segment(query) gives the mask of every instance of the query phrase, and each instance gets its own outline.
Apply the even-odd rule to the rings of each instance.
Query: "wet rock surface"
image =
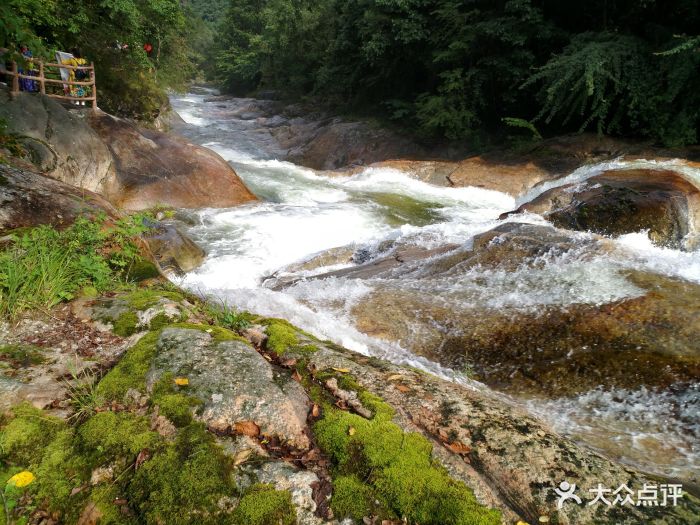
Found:
[[[373,290],[352,306],[352,315],[360,331],[375,337],[396,342],[416,353],[458,370],[467,370],[489,385],[510,393],[555,396],[576,394],[601,386],[625,388],[649,387],[658,388],[692,384],[700,374],[700,286],[694,283],[644,272],[620,269],[618,278],[627,281],[633,296],[615,300],[603,300],[599,303],[545,304],[529,307],[495,303],[489,308],[487,300],[498,301],[499,287],[523,279],[545,279],[549,261],[565,258],[581,258],[592,261],[613,249],[608,240],[540,225],[505,223],[474,238],[471,247],[446,246],[435,250],[397,250],[394,254],[358,266],[305,278],[320,279],[331,277],[369,280]],[[472,283],[463,292],[456,292],[451,282]],[[294,280],[277,285],[285,288]],[[477,311],[468,304],[480,305]],[[405,286],[407,278],[413,284]]]
[[[180,275],[193,270],[202,264],[207,254],[193,241],[172,224],[160,222],[152,225],[153,229],[148,234],[145,239],[155,259],[164,271]]]
[[[607,235],[619,235],[647,230],[654,243],[673,248],[692,247],[696,244],[697,226],[700,222],[700,190],[678,173],[667,170],[637,170],[609,170],[582,183],[565,185],[547,191],[532,201],[521,206],[515,213],[527,212],[540,213],[557,226],[574,230],[589,231]]]

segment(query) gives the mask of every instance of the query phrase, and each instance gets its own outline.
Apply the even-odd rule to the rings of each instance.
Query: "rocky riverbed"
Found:
[[[100,212],[117,221],[126,209],[153,209],[157,218],[140,249],[156,265],[125,288],[98,295],[89,289],[66,303],[0,327],[0,401],[5,412],[0,435],[4,465],[36,473],[40,493],[25,501],[32,523],[230,523],[234,524],[465,523],[694,523],[698,514],[698,380],[700,376],[700,264],[697,253],[700,170],[692,161],[670,158],[660,151],[644,160],[639,146],[592,139],[549,141],[526,154],[476,157],[458,161],[390,160],[394,156],[429,156],[409,139],[367,124],[305,115],[274,102],[220,97],[206,90],[172,99],[183,121],[171,117],[171,125],[188,139],[145,129],[105,114],[87,119],[39,97],[9,103],[13,129],[33,155],[0,169],[0,232],[45,223],[63,228],[80,215]],[[636,492],[660,484],[666,498],[680,484],[684,493],[677,505],[654,506],[587,504],[596,486]],[[70,147],[46,132],[59,126],[71,128],[88,142],[89,170],[76,173]],[[584,502],[556,505],[563,481],[575,485]],[[20,117],[23,103],[33,118]]]

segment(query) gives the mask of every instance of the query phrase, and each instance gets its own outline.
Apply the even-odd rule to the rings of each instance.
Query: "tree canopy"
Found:
[[[53,59],[54,52],[79,47],[84,57],[95,62],[98,81],[100,107],[113,113],[145,119],[154,118],[167,102],[164,88],[181,86],[193,76],[197,59],[190,46],[195,17],[177,0],[6,0],[0,8],[0,45],[15,52],[20,44],[28,45],[35,56]],[[143,45],[150,42],[152,49],[148,54]]]
[[[595,0],[577,3],[539,0],[231,0],[217,30],[216,69],[221,84],[233,93],[246,93],[259,89],[272,89],[289,98],[308,94],[349,112],[363,111],[394,119],[429,137],[478,141],[487,136],[504,135],[510,123],[549,133],[585,130],[650,138],[670,146],[697,142],[700,123],[700,42],[694,33],[700,25],[700,8],[696,0]]]
[[[164,89],[182,87],[198,74],[217,80],[226,91],[241,95],[269,89],[286,98],[312,97],[342,112],[363,113],[394,121],[427,138],[477,144],[521,131],[538,135],[584,130],[650,139],[669,146],[697,143],[700,121],[700,5],[696,0],[596,0],[574,3],[555,0],[79,0],[7,0],[0,5],[0,45],[16,50],[19,43],[26,43],[38,54],[79,46],[96,65],[102,108],[118,114],[153,119],[167,102]],[[153,45],[150,54],[143,49],[144,42]]]

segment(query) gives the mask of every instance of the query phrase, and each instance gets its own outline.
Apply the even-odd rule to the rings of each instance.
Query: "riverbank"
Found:
[[[554,312],[575,305],[562,325],[579,315],[584,330],[571,339],[570,346],[586,345],[589,335],[631,320],[650,326],[674,320],[662,341],[672,356],[686,351],[685,366],[693,366],[693,311],[672,299],[692,297],[694,252],[680,246],[695,226],[685,211],[693,209],[692,195],[682,191],[672,199],[684,206],[638,215],[621,238],[554,229],[546,223],[557,205],[499,220],[499,215],[517,209],[517,197],[490,189],[437,187],[382,166],[344,175],[318,173],[270,158],[267,128],[255,119],[231,118],[231,104],[202,98],[193,112],[181,111],[189,140],[218,151],[259,199],[230,209],[153,209],[143,232],[132,232],[140,259],[160,254],[150,272],[124,276],[101,288],[81,285],[51,305],[2,325],[3,401],[10,410],[2,421],[3,481],[22,471],[32,472],[33,481],[17,494],[16,518],[86,523],[338,523],[342,522],[489,523],[543,522],[690,523],[700,508],[692,492],[693,455],[686,458],[686,472],[642,474],[663,464],[676,469],[686,442],[675,442],[651,468],[639,469],[640,457],[609,459],[611,439],[599,442],[603,456],[560,435],[527,412],[521,400],[497,393],[501,383],[518,390],[566,386],[550,380],[565,372],[577,394],[588,395],[597,374],[610,387],[616,367],[561,358],[570,348],[548,347],[542,365],[551,375],[529,372],[523,362],[537,362],[537,355],[487,361],[507,348],[527,351],[556,331],[558,344],[568,344],[564,333],[550,329],[557,320],[520,322],[545,304]],[[582,497],[599,483],[635,489],[681,476],[685,494],[679,505],[653,508],[568,504],[557,510],[554,490],[562,480],[577,484]],[[604,168],[590,168],[554,186],[595,207],[597,194],[579,194]],[[651,225],[659,233],[646,254],[621,250],[625,237]],[[661,390],[678,407],[677,393],[691,394],[696,371],[672,369],[668,382],[684,381],[682,390]],[[635,357],[655,356],[659,333],[653,328]],[[622,367],[619,376],[632,393],[650,381],[643,373],[627,378]],[[638,343],[641,329],[635,328],[600,345]],[[179,250],[162,255],[176,240],[190,249],[190,264],[177,264]],[[3,169],[5,182],[26,176],[27,165]],[[195,269],[202,256],[176,228],[180,229],[208,251],[203,267]],[[491,303],[503,317],[499,326],[483,315]],[[653,202],[653,190],[636,188],[640,201]],[[494,364],[523,371],[522,377],[493,369]],[[545,402],[562,403],[568,398],[550,392]],[[616,432],[633,437],[635,421]],[[441,341],[471,334],[480,341]],[[452,361],[470,343],[467,361]],[[537,414],[545,405],[535,398],[530,409]],[[179,287],[161,279],[159,265]],[[674,439],[687,431],[683,426],[670,430]],[[497,333],[504,347],[483,337]],[[483,326],[459,325],[481,317]],[[147,251],[137,236],[150,238]]]

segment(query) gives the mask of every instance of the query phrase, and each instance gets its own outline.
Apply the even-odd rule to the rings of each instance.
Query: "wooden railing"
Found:
[[[27,71],[20,73],[16,62],[12,62],[11,70],[6,72],[12,79],[11,94],[20,93],[20,79],[26,79],[38,83],[40,93],[55,99],[84,102],[91,102],[92,109],[97,109],[97,97],[94,64],[82,66],[73,66],[55,63],[44,63],[40,61],[34,61],[30,63],[37,67],[28,75]],[[88,70],[89,80],[85,81],[69,80],[62,80],[59,69],[72,70]],[[90,88],[86,96],[71,96],[70,91],[72,86],[82,86]],[[57,93],[55,88],[59,86],[62,88]]]

